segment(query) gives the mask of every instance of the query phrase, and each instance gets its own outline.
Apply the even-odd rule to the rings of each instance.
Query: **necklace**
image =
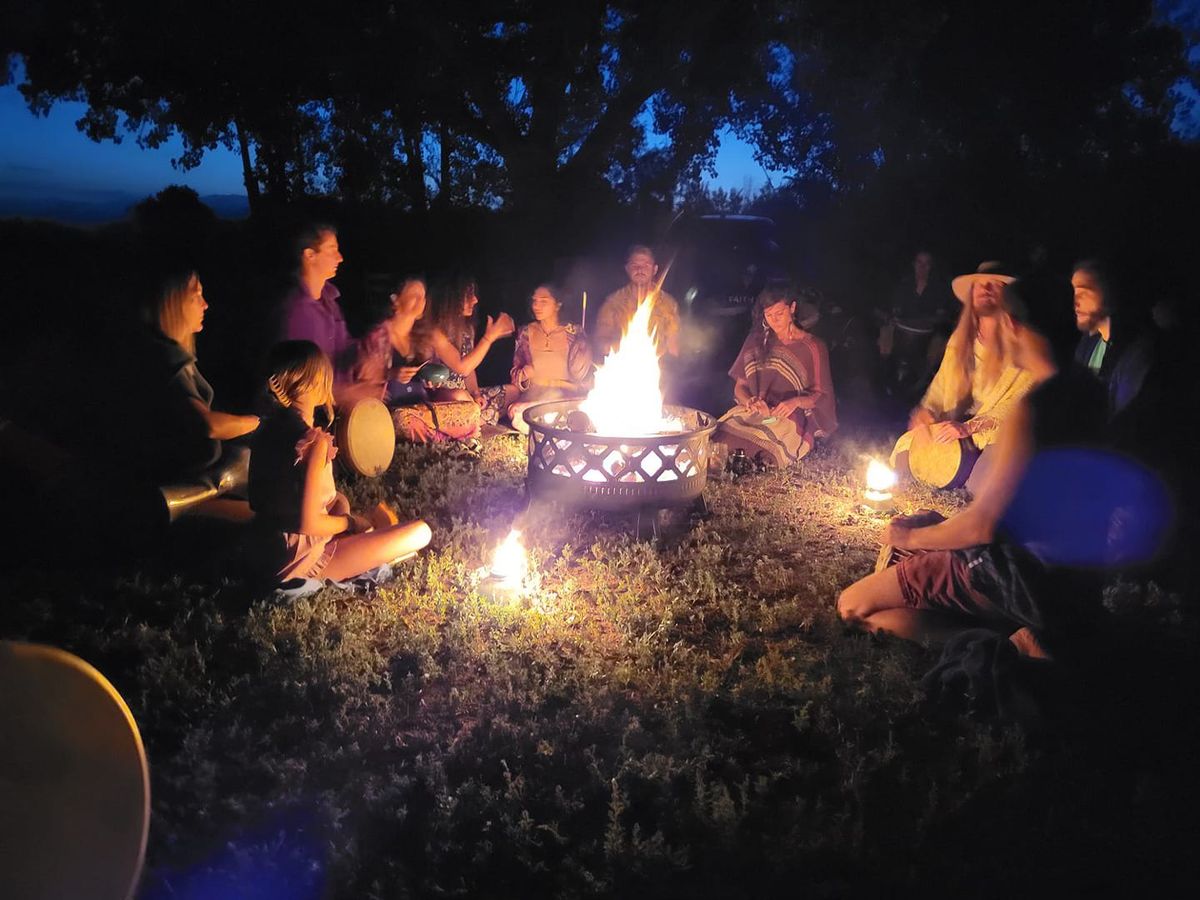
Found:
[[[551,349],[551,335],[561,330],[561,325],[548,332],[546,330],[540,321],[535,323],[542,334],[544,345],[542,349],[547,351]]]

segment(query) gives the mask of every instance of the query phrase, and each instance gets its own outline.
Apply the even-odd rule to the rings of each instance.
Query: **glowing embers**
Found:
[[[699,464],[693,451],[675,444],[653,447],[577,442],[569,451],[556,454],[556,462],[550,469],[552,474],[565,478],[577,477],[589,483],[600,484],[615,482],[630,484],[654,482],[669,482],[698,475]],[[556,449],[565,450],[560,444]]]
[[[590,419],[591,426],[588,430],[600,435],[627,437],[641,437],[682,431],[683,426],[679,419],[666,414],[661,387],[661,373],[651,317],[658,292],[654,291],[640,302],[617,347],[605,359],[596,372],[594,387],[578,408]]]
[[[528,483],[533,494],[568,503],[602,509],[651,508],[684,503],[700,495],[706,482],[709,452],[708,439],[716,424],[711,415],[682,406],[667,406],[661,411],[681,428],[671,433],[639,437],[609,436],[579,429],[585,421],[579,410],[580,400],[552,402],[531,408],[526,414],[530,429]]]

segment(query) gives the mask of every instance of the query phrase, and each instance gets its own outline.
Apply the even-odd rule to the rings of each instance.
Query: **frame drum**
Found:
[[[391,412],[382,401],[368,397],[353,404],[337,421],[336,436],[339,452],[338,457],[352,472],[369,477],[377,477],[387,470],[391,463],[395,449],[396,438]]]
[[[93,900],[125,900],[133,895],[142,868],[148,833],[150,788],[146,756],[136,724],[120,695],[98,671],[76,656],[45,645],[0,641],[0,879],[5,897],[41,900],[78,897]]]
[[[930,426],[922,426],[914,430],[909,452],[908,464],[913,477],[922,482],[939,489],[949,489],[963,487],[980,453],[970,437],[944,443],[936,442],[931,435]]]

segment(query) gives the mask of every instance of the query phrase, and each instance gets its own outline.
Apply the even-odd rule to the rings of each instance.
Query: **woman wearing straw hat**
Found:
[[[1020,305],[1010,286],[1017,280],[1001,263],[991,261],[982,263],[976,271],[953,279],[952,290],[963,306],[940,366],[918,407],[912,412],[907,431],[897,442],[890,459],[903,477],[912,477],[938,487],[974,487],[986,464],[979,461],[996,438],[1000,425],[1024,395],[1056,371],[1047,340],[1014,317]]]

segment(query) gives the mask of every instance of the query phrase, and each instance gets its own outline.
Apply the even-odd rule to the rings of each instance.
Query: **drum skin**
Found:
[[[394,454],[396,438],[390,410],[382,401],[370,398],[357,401],[339,418],[336,430],[337,443],[339,450],[338,459],[353,472],[368,477],[377,477],[389,468]]]
[[[914,430],[908,458],[908,464],[913,477],[924,483],[940,489],[960,488],[964,485],[980,452],[969,437],[944,443],[933,440],[930,426],[922,426]]]
[[[125,900],[133,895],[144,861],[150,813],[149,773],[143,745],[130,711],[113,686],[88,663],[62,650],[34,644],[0,641],[0,870],[4,897],[38,900],[85,898],[92,900]]]

